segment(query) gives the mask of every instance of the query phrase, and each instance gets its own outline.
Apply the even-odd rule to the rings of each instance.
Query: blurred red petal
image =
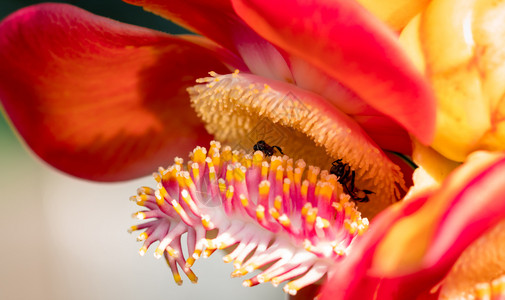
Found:
[[[128,3],[141,6],[146,10],[168,19],[194,32],[203,35],[243,58],[245,64],[236,67],[242,71],[249,71],[254,74],[274,79],[292,81],[292,75],[281,51],[276,48],[257,34],[237,16],[229,0],[208,1],[204,0],[175,0],[171,1],[157,0],[122,0]]]
[[[232,0],[235,9],[248,25],[266,39],[290,53],[304,59],[344,84],[374,108],[396,120],[424,143],[429,143],[433,137],[435,121],[435,106],[433,93],[428,83],[414,67],[400,47],[395,36],[386,26],[354,1],[330,1],[322,0],[297,3],[287,0],[278,1],[260,0]]]
[[[374,219],[367,234],[356,246],[349,257],[339,266],[329,284],[325,287],[323,299],[367,299],[372,296],[378,299],[424,299],[435,298],[439,291],[436,287],[443,279],[461,254],[470,244],[505,217],[505,177],[505,156],[496,155],[485,159],[474,159],[453,172],[440,189],[429,197],[423,196],[404,204],[390,207]],[[420,257],[411,254],[419,249],[423,250]],[[386,244],[394,247],[379,249]],[[427,249],[423,249],[423,244],[427,244]],[[346,278],[345,274],[354,274]]]
[[[207,37],[234,52],[238,53],[234,39],[238,38],[237,34],[246,27],[242,20],[237,16],[232,7],[230,0],[217,0],[213,1],[201,0],[177,0],[173,1],[157,0],[122,0],[133,5],[141,6],[146,10],[166,18],[194,32]]]
[[[205,143],[211,138],[190,106],[186,87],[195,84],[195,79],[206,75],[207,71],[228,72],[227,68],[220,62],[227,54],[212,43],[201,40],[198,45],[186,39],[118,22],[91,14],[73,6],[62,4],[42,4],[23,9],[6,18],[0,25],[0,99],[13,124],[33,151],[51,165],[69,174],[88,179],[105,181],[129,179],[147,174],[176,154],[185,154],[197,144]]]

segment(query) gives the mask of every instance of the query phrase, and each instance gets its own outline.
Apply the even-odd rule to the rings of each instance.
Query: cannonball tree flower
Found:
[[[156,219],[132,229],[145,228],[145,248],[158,239],[157,256],[165,255],[178,283],[178,263],[192,280],[191,258],[183,262],[177,236],[188,232],[190,252],[216,249],[238,243],[238,247],[256,247],[253,256],[254,266],[245,267],[238,261],[238,275],[289,254],[288,259],[246,282],[249,286],[285,275],[284,280],[302,275],[303,280],[290,283],[286,290],[291,293],[325,275],[333,261],[346,258],[357,235],[366,231],[366,219],[400,199],[405,188],[403,168],[392,162],[385,150],[410,155],[412,135],[426,145],[432,141],[435,120],[433,95],[430,87],[399,46],[396,34],[355,1],[314,1],[310,2],[276,1],[128,1],[169,19],[199,34],[175,36],[117,22],[91,14],[70,5],[44,4],[25,8],[6,18],[0,25],[0,100],[5,111],[23,139],[46,162],[67,173],[87,179],[106,181],[129,179],[146,174],[176,155],[187,153],[194,145],[207,143],[213,135],[222,142],[235,145],[261,125],[287,136],[280,146],[291,158],[260,160],[261,165],[255,165],[254,156],[232,152],[230,160],[214,161],[218,150],[194,150],[186,167],[176,165],[158,171],[156,189],[142,188],[133,199],[148,209],[135,217]],[[216,210],[206,209],[196,201],[198,192],[220,197]],[[337,159],[347,168],[347,174],[341,178],[314,170],[329,169]],[[260,229],[281,245],[269,248],[270,241],[253,241]],[[362,191],[370,191],[368,203],[351,204]],[[219,229],[217,240],[203,238],[209,229]],[[301,232],[289,227],[308,222]],[[265,164],[270,176],[257,174]],[[299,182],[288,172],[300,172]],[[276,201],[285,183],[287,191]],[[316,166],[304,171],[303,164]]]

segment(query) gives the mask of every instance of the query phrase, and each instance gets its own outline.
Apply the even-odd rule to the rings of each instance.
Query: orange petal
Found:
[[[99,17],[73,6],[61,4],[43,4],[25,8],[9,16],[0,25],[0,98],[5,111],[20,134],[33,151],[48,163],[65,172],[83,178],[108,181],[128,179],[147,174],[174,154],[185,153],[197,144],[210,139],[203,126],[190,106],[185,88],[194,83],[195,78],[205,75],[210,70],[228,70],[220,60],[231,56],[210,42],[197,37],[181,38]]]

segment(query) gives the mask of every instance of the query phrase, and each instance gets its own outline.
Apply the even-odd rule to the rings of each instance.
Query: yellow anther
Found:
[[[158,173],[153,173],[152,175],[156,182],[160,183],[162,180],[162,176]]]
[[[302,172],[299,168],[296,168],[294,174],[294,181],[296,184],[300,184],[301,182],[302,174],[303,170]]]
[[[223,192],[226,190],[226,184],[224,180],[220,179],[218,181],[218,186],[220,191]]]
[[[332,205],[333,209],[334,207],[336,211],[341,212],[343,211],[343,208],[341,204],[337,202],[334,202]]]
[[[240,157],[240,152],[236,150],[235,150],[233,151],[232,152],[232,163],[235,163],[240,161],[241,155]]]
[[[246,281],[245,279],[242,283],[243,286],[246,287],[251,287],[252,285],[252,281],[248,279]]]
[[[229,186],[226,192],[226,199],[230,201],[231,201],[232,198],[234,193],[234,189],[233,186]]]
[[[264,161],[263,162],[261,168],[261,174],[262,178],[266,178],[266,177],[268,174],[269,166],[268,162]]]
[[[249,273],[244,267],[234,270],[231,274],[231,277],[240,277],[245,275]]]
[[[158,247],[158,248],[155,249],[154,255],[157,259],[161,258],[162,254],[163,256],[164,249],[162,249]]]
[[[281,225],[285,227],[290,227],[291,223],[289,218],[286,214],[282,214],[284,215],[281,215],[278,219]]]
[[[305,217],[312,207],[311,203],[305,203],[301,210],[301,215]]]
[[[309,166],[309,169],[307,175],[307,179],[310,183],[315,184],[317,181],[317,176],[319,175],[320,169],[320,168],[312,166]]]
[[[282,165],[282,159],[280,157],[274,156],[271,158],[271,162],[270,169],[272,171],[277,171],[279,167],[283,166]]]
[[[303,246],[306,251],[312,252],[314,249],[314,247],[311,242],[307,239],[305,239],[303,243]]]
[[[491,295],[491,287],[489,283],[480,283],[475,286],[475,288],[476,300],[489,300]]]
[[[204,252],[203,256],[206,257],[210,257],[217,249],[218,248],[214,248],[210,249],[205,249]]]
[[[256,209],[256,217],[258,221],[262,222],[265,218],[265,209],[262,205],[258,205],[258,207]]]
[[[264,159],[264,155],[263,152],[259,151],[255,151],[253,155],[252,162],[255,166],[261,166],[262,163]]]
[[[191,169],[193,173],[193,179],[194,177],[197,182],[198,182],[198,181],[200,177],[199,166],[197,163],[193,163],[191,167],[192,167]]]
[[[305,198],[307,197],[308,192],[309,182],[306,180],[304,180],[301,187],[301,196]]]
[[[144,186],[137,189],[137,194],[151,194],[151,196],[154,192],[154,190],[153,189],[149,187]]]
[[[212,239],[206,239],[207,245],[207,249],[209,249],[213,250],[218,248],[218,245],[215,243],[214,242]]]
[[[246,168],[242,166],[242,167],[234,169],[234,179],[239,182],[240,182],[244,181],[246,176],[245,174]]]
[[[242,194],[239,197],[241,202],[244,207],[248,207],[249,206],[249,202],[247,198]]]
[[[501,277],[492,281],[491,284],[492,294],[495,296],[499,296],[497,295],[504,296],[505,296],[505,276],[501,276]]]
[[[327,219],[323,218],[322,218],[318,216],[317,218],[316,216],[316,226],[319,228],[328,228],[330,226],[330,222]]]
[[[202,224],[206,230],[211,230],[215,228],[215,225],[212,223],[209,215],[202,215],[201,220]]]
[[[127,233],[132,233],[134,231],[138,230],[138,227],[135,225],[131,226],[130,227],[127,231],[129,232]]]
[[[159,183],[159,188],[157,193],[155,193],[156,195],[157,204],[161,206],[162,205],[164,204],[165,200],[169,198],[168,193],[164,187],[160,184]]]
[[[306,217],[306,222],[310,225],[312,226],[315,222],[317,216],[317,212],[318,212],[317,208],[312,208],[308,210]]]
[[[185,184],[185,182],[183,174],[182,173],[184,172],[178,172],[175,177],[179,186],[179,187],[183,188],[186,187]]]
[[[206,148],[202,147],[196,147],[193,151],[193,158],[192,158],[194,162],[199,164],[204,162],[207,156],[206,157],[207,152]]]
[[[214,182],[216,178],[216,174],[215,169],[214,167],[209,167],[209,178],[211,182]]]
[[[141,247],[139,251],[139,254],[142,256],[144,256],[147,251],[147,245],[146,247],[145,245]]]
[[[137,212],[133,214],[132,217],[135,218],[140,219],[138,220],[143,220],[147,217],[146,216],[144,212]]]
[[[195,260],[200,258],[202,251],[203,250],[197,249],[193,252],[192,257],[192,258],[196,259]]]
[[[137,241],[142,241],[146,240],[149,236],[146,232],[144,232],[138,235],[140,236],[137,237]]]
[[[228,146],[226,146],[223,150],[221,154],[221,158],[225,161],[231,161],[232,159],[232,152],[230,147]]]
[[[179,273],[174,272],[173,275],[174,281],[175,281],[177,285],[182,285],[183,282],[181,277]]]
[[[274,208],[279,211],[283,210],[282,209],[282,197],[280,196],[276,196],[274,200]]]
[[[262,181],[259,185],[259,194],[264,197],[268,195],[270,190],[270,183],[267,181]]]
[[[287,293],[293,296],[297,294],[297,291],[301,288],[298,286],[293,282],[290,282],[284,286],[283,290]]]
[[[280,183],[283,181],[284,175],[284,170],[282,166],[279,166],[276,170],[276,181]]]
[[[280,215],[278,211],[274,208],[272,208],[274,207],[270,208],[269,212],[272,217],[277,220],[278,218],[279,220]]]
[[[256,277],[258,281],[258,282],[262,283],[267,282],[271,280],[271,276],[270,276],[266,274],[260,274]]]
[[[185,268],[189,268],[192,267],[196,260],[195,258],[191,256],[192,257],[190,257],[186,260],[185,267]]]
[[[173,249],[172,247],[168,246],[167,246],[165,250],[168,254],[169,255],[172,257],[177,258],[179,256],[179,252]]]
[[[223,262],[228,263],[232,262],[233,260],[233,258],[229,255],[227,255],[223,257]]]
[[[193,271],[189,269],[189,270],[186,271],[186,275],[187,275],[189,280],[193,283],[196,284],[198,282],[198,278],[194,273]]]
[[[285,178],[283,182],[283,193],[285,194],[289,194],[290,189],[290,185],[291,181],[287,178]]]
[[[322,185],[321,188],[320,192],[323,197],[326,201],[329,201],[331,198],[333,191],[333,186],[330,184],[326,183]]]
[[[228,165],[226,172],[225,179],[226,177],[226,182],[232,182],[234,176],[233,175],[234,171],[233,173],[233,167],[230,165]]]
[[[172,203],[172,206],[176,212],[180,215],[182,214],[186,214],[184,209],[182,207],[176,200],[172,200],[171,205]]]

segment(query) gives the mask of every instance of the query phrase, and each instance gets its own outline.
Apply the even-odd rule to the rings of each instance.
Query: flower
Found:
[[[339,183],[354,201],[353,193],[369,191],[370,203],[359,203],[360,212],[370,217],[400,199],[405,188],[402,164],[383,150],[411,155],[411,135],[426,145],[432,141],[434,128],[434,99],[431,88],[400,47],[395,34],[360,5],[351,1],[314,1],[310,3],[286,1],[178,1],[133,1],[127,1],[168,18],[202,35],[174,36],[120,23],[93,15],[69,5],[47,4],[28,7],[11,15],[0,23],[0,99],[13,124],[26,142],[42,159],[64,172],[87,179],[107,181],[127,179],[145,174],[167,158],[210,140],[209,132],[222,142],[240,143],[261,126],[280,133],[283,149],[295,159],[303,157],[310,163],[325,168],[338,161],[348,168],[348,181]],[[157,198],[155,190],[143,188],[135,199],[149,210],[136,216],[161,218],[147,225],[146,247],[155,239],[172,248],[160,247],[173,271],[176,262],[194,279],[182,258],[171,251],[177,248],[162,232],[167,230],[167,222],[178,222],[180,229],[168,232],[175,238],[181,232],[203,231],[214,227],[195,223],[194,218],[206,220],[207,211],[220,233],[227,228],[222,216],[243,217],[220,210],[216,211],[192,206],[190,200],[181,211],[154,201],[176,196],[163,193],[165,170],[160,170]],[[303,241],[314,239],[314,247],[306,243],[303,256],[319,256],[307,264],[317,270],[322,256],[324,274],[335,254],[315,255],[324,244],[348,240],[322,238],[317,234],[303,235]],[[322,202],[320,221],[322,227],[339,223],[322,213],[332,208]],[[293,291],[320,278],[309,276],[304,284],[291,283],[287,290]],[[329,199],[342,201],[334,179],[327,179],[335,183]],[[287,219],[271,215],[267,222],[281,224]],[[192,165],[175,177],[188,179],[187,172],[197,169]],[[286,218],[296,220],[300,210],[294,210]],[[350,213],[351,223],[360,220],[357,213]],[[190,190],[178,197],[185,203]],[[297,204],[301,194],[294,194],[293,199]],[[263,206],[278,210],[275,203]],[[259,277],[252,277],[250,284],[255,284]],[[230,182],[227,188],[240,188]],[[308,183],[318,184],[311,176]],[[214,241],[206,244],[212,249]],[[326,174],[319,179],[326,182]],[[196,249],[201,246],[188,244]]]

